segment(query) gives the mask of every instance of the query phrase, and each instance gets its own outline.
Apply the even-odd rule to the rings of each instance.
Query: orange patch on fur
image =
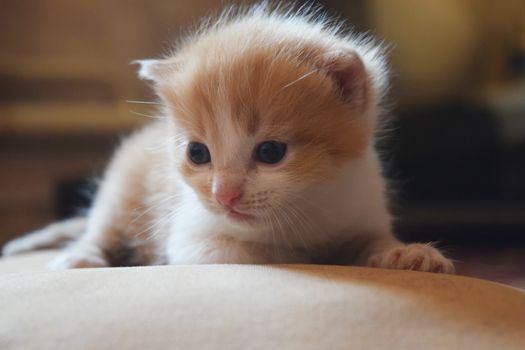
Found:
[[[207,169],[199,169],[195,166],[190,165],[187,161],[183,161],[179,166],[179,170],[191,185],[191,186],[202,198],[206,199],[211,198],[212,177],[211,176],[207,165],[203,165],[201,166]]]
[[[206,47],[195,48],[189,69],[170,86],[161,87],[161,92],[174,108],[173,114],[179,124],[197,140],[215,145],[219,152],[225,140],[221,129],[228,123],[233,124],[238,132],[250,135],[264,135],[263,139],[278,140],[287,143],[296,150],[297,157],[282,170],[294,175],[329,176],[335,166],[346,160],[359,156],[369,143],[374,125],[369,116],[363,115],[351,104],[342,99],[335,79],[316,66],[317,62],[310,57],[320,56],[318,48],[313,48],[311,55],[297,52],[282,53],[283,47],[253,47],[240,51],[220,51],[211,59]],[[303,58],[309,56],[312,62]]]
[[[341,163],[360,156],[370,143],[375,126],[374,111],[366,111],[375,103],[370,96],[371,83],[365,68],[358,59],[357,66],[362,68],[362,72],[356,72],[363,81],[363,91],[359,92],[359,107],[345,99],[341,90],[339,77],[332,75],[342,67],[330,71],[330,66],[334,61],[330,49],[317,42],[300,41],[297,37],[281,38],[258,37],[256,31],[239,32],[223,28],[221,33],[210,32],[178,51],[179,72],[168,80],[159,84],[159,93],[173,108],[172,113],[177,122],[192,140],[206,143],[212,153],[212,173],[215,169],[213,162],[214,155],[225,153],[226,145],[233,136],[230,130],[235,130],[240,135],[250,135],[260,141],[273,140],[287,143],[295,157],[277,169],[284,175],[307,178],[326,178],[334,174]],[[191,166],[182,165],[181,169],[186,177],[200,177],[199,171],[191,170]],[[203,192],[207,186],[199,185]]]

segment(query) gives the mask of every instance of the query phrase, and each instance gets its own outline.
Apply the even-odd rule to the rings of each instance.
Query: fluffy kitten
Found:
[[[404,245],[393,237],[384,180],[374,145],[381,110],[380,103],[387,85],[387,73],[381,48],[369,40],[343,34],[340,27],[308,13],[291,14],[256,7],[241,13],[223,15],[213,24],[208,24],[178,46],[173,54],[163,59],[140,61],[139,77],[152,81],[160,100],[162,117],[126,139],[114,155],[88,216],[49,226],[28,236],[10,242],[4,249],[4,254],[51,246],[78,236],[49,266],[53,269],[112,266],[120,264],[137,265],[215,263],[329,263],[367,265],[377,267],[451,273],[454,265],[432,246],[420,244]]]

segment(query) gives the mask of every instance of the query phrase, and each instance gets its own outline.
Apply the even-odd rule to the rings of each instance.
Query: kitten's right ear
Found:
[[[325,59],[325,68],[330,76],[332,76],[340,90],[341,96],[346,102],[359,109],[366,109],[369,86],[368,75],[365,66],[358,54],[352,50],[343,49],[329,55]]]
[[[179,65],[175,62],[167,60],[162,60],[149,59],[145,60],[138,60],[132,61],[132,64],[139,64],[138,77],[143,80],[150,80],[158,83],[168,78],[173,72],[177,71]]]

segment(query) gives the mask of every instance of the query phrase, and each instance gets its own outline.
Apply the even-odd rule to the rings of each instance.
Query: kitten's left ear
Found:
[[[358,109],[363,110],[367,107],[368,102],[369,88],[368,75],[364,63],[356,52],[349,50],[342,50],[342,51],[330,54],[326,57],[325,68],[327,72],[335,81],[342,97],[345,101]]]
[[[138,60],[132,61],[132,64],[139,64],[140,66],[137,74],[140,79],[153,81],[157,83],[169,77],[169,75],[178,70],[178,64],[172,61],[168,60],[162,60],[148,59],[146,60]]]

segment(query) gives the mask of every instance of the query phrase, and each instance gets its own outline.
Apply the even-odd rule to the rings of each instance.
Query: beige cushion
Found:
[[[405,271],[392,271],[366,268],[294,265],[280,266],[203,265],[199,266],[166,266],[76,270],[49,272],[43,270],[44,265],[54,253],[31,254],[0,260],[0,349],[463,349],[525,349],[525,292],[485,281],[462,277]]]

